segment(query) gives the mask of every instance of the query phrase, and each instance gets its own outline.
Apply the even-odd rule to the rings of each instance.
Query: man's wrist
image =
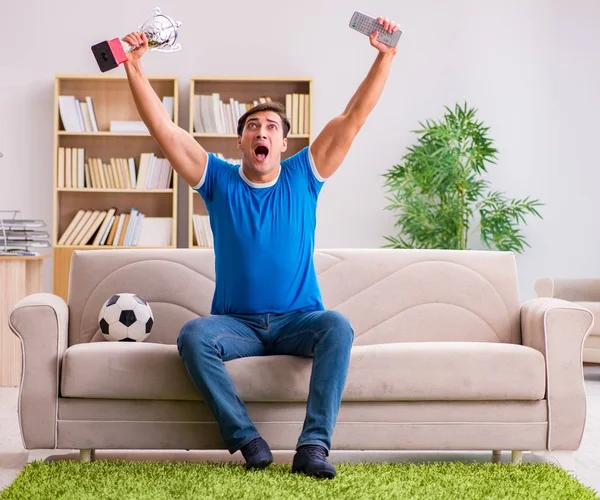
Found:
[[[393,60],[397,52],[396,48],[389,48],[391,49],[385,52],[380,52],[380,57],[384,60]]]
[[[141,66],[141,60],[137,58],[133,58],[135,59],[130,59],[126,61],[123,63],[126,70],[131,70],[139,72],[141,72],[142,67]]]

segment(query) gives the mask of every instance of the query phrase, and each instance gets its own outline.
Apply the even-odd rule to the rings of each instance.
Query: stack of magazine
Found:
[[[50,245],[48,232],[43,229],[47,226],[42,220],[26,219],[17,216],[18,212],[4,212],[0,211],[0,255],[39,255],[39,249],[44,248],[48,248]]]

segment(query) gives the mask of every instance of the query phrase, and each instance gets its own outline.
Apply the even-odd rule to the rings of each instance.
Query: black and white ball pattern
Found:
[[[109,298],[102,307],[98,318],[101,331],[105,339],[109,341],[131,341],[142,342],[150,335],[154,320],[152,311],[146,300],[136,294],[130,293],[118,293]]]

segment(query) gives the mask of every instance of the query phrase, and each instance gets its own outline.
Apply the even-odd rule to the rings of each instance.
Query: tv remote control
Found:
[[[352,15],[349,26],[353,29],[369,37],[375,30],[380,31],[377,40],[392,47],[396,47],[402,33],[401,29],[396,30],[394,33],[390,33],[384,30],[382,25],[378,24],[377,19],[357,11]]]

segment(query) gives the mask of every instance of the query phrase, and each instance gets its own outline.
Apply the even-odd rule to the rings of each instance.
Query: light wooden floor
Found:
[[[39,450],[29,453],[23,449],[18,427],[16,410],[18,390],[14,388],[0,388],[0,491],[12,482],[15,477],[28,461],[45,458],[53,455],[62,454],[67,458],[74,458],[78,455],[73,450]],[[588,413],[585,431],[580,448],[576,453],[576,476],[583,483],[593,488],[600,493],[600,365],[584,366],[588,404]],[[456,453],[452,452],[352,452],[332,451],[331,461],[412,461],[435,460],[463,460],[475,462],[491,462],[491,452]],[[132,460],[154,459],[202,461],[206,460],[243,462],[239,453],[232,456],[226,451],[197,452],[143,451],[120,452],[106,451],[98,451],[96,458],[122,458]],[[274,452],[275,462],[290,463],[293,455],[291,452]],[[542,460],[527,453],[523,453],[523,462],[536,462]],[[502,462],[510,462],[510,452],[503,452]]]

